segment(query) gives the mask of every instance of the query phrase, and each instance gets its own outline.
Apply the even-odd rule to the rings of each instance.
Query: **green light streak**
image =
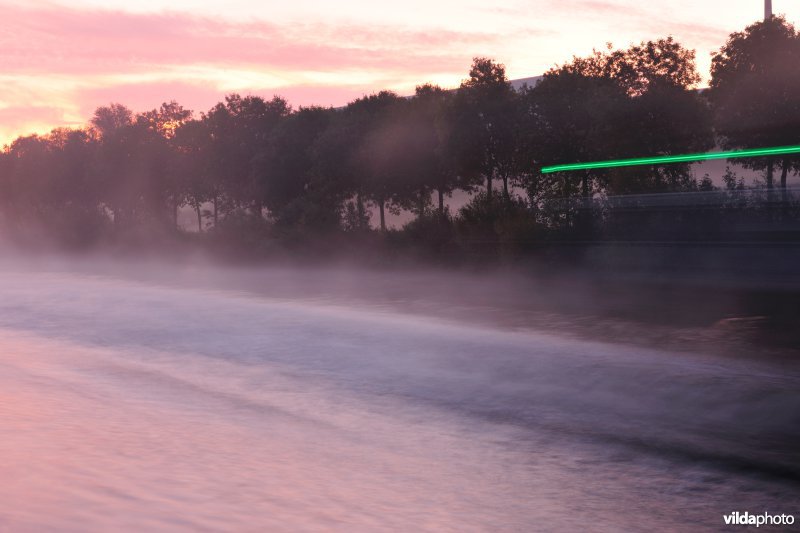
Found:
[[[730,151],[666,156],[660,156],[579,163],[555,165],[542,167],[541,172],[547,173],[576,170],[610,168],[645,165],[681,163],[720,159],[729,159],[747,157],[756,157],[780,155],[800,153],[800,146],[787,146],[785,147],[777,147]]]

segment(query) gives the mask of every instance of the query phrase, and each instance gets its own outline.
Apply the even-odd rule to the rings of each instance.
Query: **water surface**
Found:
[[[800,478],[800,374],[794,366],[753,359],[732,359],[569,339],[551,332],[517,331],[357,305],[347,300],[271,297],[260,291],[204,288],[59,269],[17,268],[4,264],[0,278],[0,531],[206,530],[428,530],[465,531],[721,529],[723,514],[738,510],[798,513]]]

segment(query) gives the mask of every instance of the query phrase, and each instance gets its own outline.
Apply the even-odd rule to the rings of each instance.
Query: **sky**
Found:
[[[173,99],[200,114],[232,92],[265,96],[282,95],[295,107],[314,104],[337,106],[374,91],[388,88],[407,95],[420,83],[431,82],[453,87],[466,77],[473,56],[489,56],[505,64],[510,79],[540,75],[549,68],[611,43],[616,47],[672,35],[685,46],[696,49],[699,69],[707,77],[711,53],[722,45],[728,35],[763,17],[763,0],[666,0],[659,2],[624,0],[409,0],[387,3],[370,0],[222,0],[69,0],[0,1],[0,144],[8,143],[18,135],[48,132],[51,128],[84,126],[96,107],[118,101],[139,112]],[[800,24],[800,0],[773,0],[773,10]]]

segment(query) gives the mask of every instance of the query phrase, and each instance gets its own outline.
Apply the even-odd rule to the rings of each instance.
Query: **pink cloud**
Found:
[[[89,118],[96,107],[112,101],[124,103],[136,111],[150,109],[171,98],[196,111],[205,111],[225,96],[219,85],[228,70],[265,74],[288,80],[288,87],[244,87],[239,92],[269,96],[280,93],[294,105],[341,105],[366,92],[397,84],[397,80],[414,79],[425,80],[435,75],[463,73],[469,65],[473,49],[494,46],[502,36],[448,31],[424,31],[400,27],[315,23],[281,25],[263,21],[235,22],[175,12],[138,14],[111,10],[65,8],[52,4],[31,8],[3,4],[0,50],[0,70],[6,77],[0,89],[10,107],[0,114],[0,142],[7,142],[11,135],[42,132],[42,123],[54,127],[70,124],[58,106],[68,106],[70,115]],[[326,73],[331,80],[314,86],[302,81],[306,72]],[[347,81],[347,71],[358,71],[363,84],[356,87]],[[148,81],[128,82],[124,76],[139,76]],[[31,107],[30,101],[34,93],[37,107]]]
[[[0,109],[0,124],[4,126],[15,123],[43,123],[47,124],[52,123],[61,123],[65,122],[65,115],[62,109],[44,106],[13,106]]]
[[[98,106],[106,105],[112,102],[122,103],[135,111],[143,111],[156,108],[165,101],[175,100],[188,109],[195,111],[203,111],[211,107],[212,103],[222,99],[223,94],[215,88],[205,85],[180,82],[153,82],[155,83],[125,84],[95,87],[79,91],[75,97],[79,112],[83,116],[89,117]]]
[[[77,124],[71,124],[66,118],[63,110],[57,107],[20,105],[0,109],[0,146],[11,143],[15,137],[21,134],[38,133],[45,133],[58,126],[73,126]]]
[[[108,74],[113,73],[151,72],[160,66],[193,64],[251,68],[331,71],[355,68],[375,68],[404,71],[438,71],[464,68],[464,53],[453,53],[467,43],[472,46],[495,41],[498,36],[446,31],[421,31],[401,28],[352,25],[331,26],[320,23],[284,26],[263,22],[238,23],[204,18],[182,13],[134,14],[114,11],[69,9],[52,6],[38,10],[4,5],[4,32],[0,37],[0,68],[18,73]]]
[[[697,21],[687,22],[665,17],[654,16],[652,7],[645,4],[622,3],[606,0],[562,0],[562,5],[566,5],[569,9],[576,13],[590,13],[595,18],[608,20],[625,21],[630,25],[647,32],[652,40],[670,35],[691,43],[695,46],[724,42],[729,30],[720,26],[713,21]],[[624,47],[627,43],[614,43]]]

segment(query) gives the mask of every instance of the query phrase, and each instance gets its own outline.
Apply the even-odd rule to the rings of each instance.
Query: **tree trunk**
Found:
[[[579,211],[579,216],[578,223],[584,238],[588,238],[591,231],[592,222],[590,200],[590,175],[589,171],[585,171],[582,177],[581,187],[582,189],[582,197],[581,208]]]
[[[782,169],[780,183],[781,188],[786,189],[787,179],[788,168],[790,164],[788,160],[784,159],[782,162]]]
[[[491,202],[492,196],[492,177],[490,173],[486,178],[487,200]]]
[[[379,202],[380,223],[382,233],[386,231],[385,216],[385,203],[382,197]]]
[[[356,196],[356,200],[358,219],[358,228],[362,230],[362,226],[365,216],[365,208],[362,196],[360,191],[358,191]]]
[[[767,166],[767,173],[766,177],[767,183],[767,188],[771,190],[773,187],[774,164],[774,160],[770,159]]]
[[[441,216],[444,216],[444,193],[443,188],[439,188],[438,191],[438,204],[439,212]]]
[[[583,174],[581,185],[582,189],[582,195],[584,199],[584,204],[588,204],[588,200],[590,196],[589,183],[590,176],[588,171]]]
[[[773,191],[774,187],[774,160],[770,158],[767,165],[766,177],[767,185],[767,209],[771,211],[775,200]]]
[[[197,217],[198,225],[198,233],[202,233],[203,232],[202,223],[202,218],[200,206],[199,202],[195,204],[195,209]]]
[[[422,218],[424,216],[425,212],[425,198],[426,192],[425,190],[421,190],[418,197],[418,218]]]
[[[214,228],[216,228],[218,223],[218,195],[215,193],[213,197],[213,216]]]
[[[508,177],[507,175],[503,175],[503,193],[504,197],[506,200],[510,198],[508,184]]]
[[[783,159],[782,164],[780,183],[782,200],[783,204],[785,205],[788,199],[787,182],[787,177],[789,162],[787,159]]]

